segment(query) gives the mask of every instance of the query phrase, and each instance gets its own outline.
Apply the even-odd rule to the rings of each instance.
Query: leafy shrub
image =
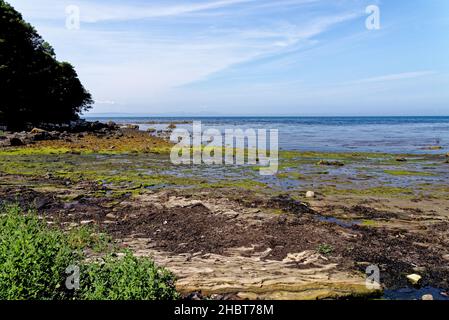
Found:
[[[317,250],[320,254],[327,255],[331,254],[334,250],[334,249],[331,245],[327,244],[323,244],[319,245]]]
[[[82,250],[88,248],[97,253],[106,252],[112,245],[112,241],[111,237],[106,234],[99,232],[95,227],[89,226],[81,226],[71,230],[67,232],[66,236],[71,247],[75,249]]]
[[[1,212],[5,212],[0,218],[0,299],[16,300],[31,299],[61,299],[66,296],[63,288],[65,276],[65,269],[75,261],[76,255],[70,247],[63,232],[49,229],[32,213],[25,215],[21,214],[21,209],[17,206],[7,206]]]
[[[146,258],[136,258],[128,251],[123,258],[119,259],[115,258],[111,255],[107,256],[102,263],[92,263],[87,265],[82,268],[79,297],[84,300],[165,300],[176,299],[178,295],[175,289],[174,284],[175,280],[172,274],[166,270],[158,267],[150,260]]]
[[[53,299],[124,300],[128,299],[139,300],[174,299],[178,297],[174,285],[174,276],[165,269],[158,267],[149,258],[136,258],[129,251],[122,259],[110,254],[103,259],[103,263],[86,263],[83,253],[87,248],[94,249],[108,249],[108,239],[103,235],[93,232],[94,230],[85,227],[72,230],[68,233],[48,227],[35,213],[30,212],[23,214],[21,208],[16,205],[7,205],[0,209],[0,300],[22,300],[26,299],[39,300]],[[80,289],[74,292],[66,289],[65,282],[67,276],[64,271],[71,265],[80,265]]]

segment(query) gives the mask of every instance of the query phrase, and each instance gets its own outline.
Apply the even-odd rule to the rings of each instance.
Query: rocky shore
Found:
[[[328,153],[285,151],[280,152],[279,173],[273,177],[261,177],[253,167],[237,167],[175,166],[169,160],[171,143],[133,127],[84,122],[69,128],[41,127],[22,133],[3,133],[4,146],[0,148],[0,203],[15,202],[26,208],[35,208],[48,224],[67,230],[76,226],[88,226],[110,235],[118,247],[130,249],[137,255],[152,257],[178,276],[177,288],[185,297],[223,299],[314,299],[382,296],[382,292],[365,287],[366,268],[373,264],[380,268],[382,290],[399,295],[405,288],[417,299],[425,298],[445,299],[449,288],[449,203],[447,183],[449,171],[446,155],[395,155],[371,153]]]
[[[106,124],[99,122],[90,122],[83,120],[75,121],[66,124],[43,124],[38,127],[34,127],[28,131],[14,132],[5,131],[0,136],[0,147],[14,147],[32,144],[40,141],[53,140],[61,140],[70,141],[74,138],[78,138],[88,134],[94,134],[98,136],[121,136],[120,126],[112,122]]]

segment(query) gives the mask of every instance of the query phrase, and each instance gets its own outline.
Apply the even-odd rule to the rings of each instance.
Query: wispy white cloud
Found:
[[[390,74],[376,77],[366,78],[353,81],[346,83],[347,84],[359,84],[376,83],[380,83],[394,81],[405,80],[419,78],[427,76],[436,74],[436,72],[434,71],[416,71],[414,72],[407,72],[394,74]]]
[[[221,0],[219,1],[214,1],[198,3],[193,2],[189,3],[170,5],[153,5],[149,4],[131,5],[121,5],[99,4],[88,2],[80,4],[83,11],[83,13],[80,20],[87,22],[114,21],[124,21],[151,18],[172,17],[192,13],[223,8],[235,5],[249,3],[257,0]]]
[[[135,0],[131,2],[88,0],[40,0],[39,4],[30,1],[10,0],[37,28],[44,38],[54,45],[59,59],[68,60],[74,64],[83,82],[97,100],[98,107],[95,111],[118,110],[125,105],[163,104],[170,100],[182,101],[190,96],[193,102],[194,94],[187,88],[189,84],[207,81],[213,76],[246,63],[258,63],[267,57],[274,65],[267,68],[267,75],[280,66],[279,56],[313,46],[323,40],[320,36],[341,24],[359,18],[364,12],[360,6],[342,5],[343,2],[359,3],[359,0],[343,0],[330,9],[325,0],[215,0],[189,1],[173,0],[160,2]],[[81,8],[81,30],[65,30],[65,5],[76,4]],[[284,92],[289,90],[297,94],[297,82],[273,87],[272,81],[265,85],[272,91]],[[256,93],[258,89],[248,84],[246,88]],[[375,82],[376,78],[360,80],[364,82]],[[182,98],[173,92],[183,92]],[[364,28],[363,20],[359,25]],[[230,92],[228,97],[236,93]]]

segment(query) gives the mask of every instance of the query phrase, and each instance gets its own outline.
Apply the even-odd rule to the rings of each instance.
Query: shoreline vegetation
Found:
[[[370,265],[378,265],[381,271],[383,289],[390,293],[405,288],[416,291],[418,300],[425,287],[441,293],[435,299],[447,299],[449,250],[446,245],[449,238],[447,171],[447,155],[405,155],[374,153],[332,153],[297,151],[280,151],[280,172],[274,177],[261,177],[257,172],[257,166],[197,166],[174,166],[169,158],[171,144],[154,133],[143,132],[134,127],[109,123],[85,131],[79,130],[53,137],[46,130],[36,128],[25,134],[41,134],[40,138],[18,146],[0,147],[0,203],[5,204],[14,203],[24,210],[34,210],[41,220],[68,233],[75,228],[92,227],[96,235],[107,234],[114,246],[132,252],[134,256],[152,258],[157,265],[167,269],[177,278],[176,289],[182,297],[192,299],[315,299],[319,298],[380,297],[382,292],[365,287],[365,268]],[[407,277],[415,273],[421,277],[418,284],[412,285]],[[99,256],[108,256],[105,249]],[[112,295],[108,298],[127,298]],[[18,133],[6,133],[7,137]]]

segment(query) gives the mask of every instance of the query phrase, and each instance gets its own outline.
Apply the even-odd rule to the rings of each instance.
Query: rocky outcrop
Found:
[[[54,140],[63,140],[70,141],[75,138],[79,138],[84,136],[87,134],[93,134],[104,137],[106,136],[117,137],[124,136],[118,125],[113,122],[106,123],[96,122],[90,122],[83,120],[79,120],[64,124],[42,124],[41,126],[32,128],[30,131],[14,132],[15,133],[7,132],[0,136],[0,147],[14,147],[32,144],[39,141]]]

